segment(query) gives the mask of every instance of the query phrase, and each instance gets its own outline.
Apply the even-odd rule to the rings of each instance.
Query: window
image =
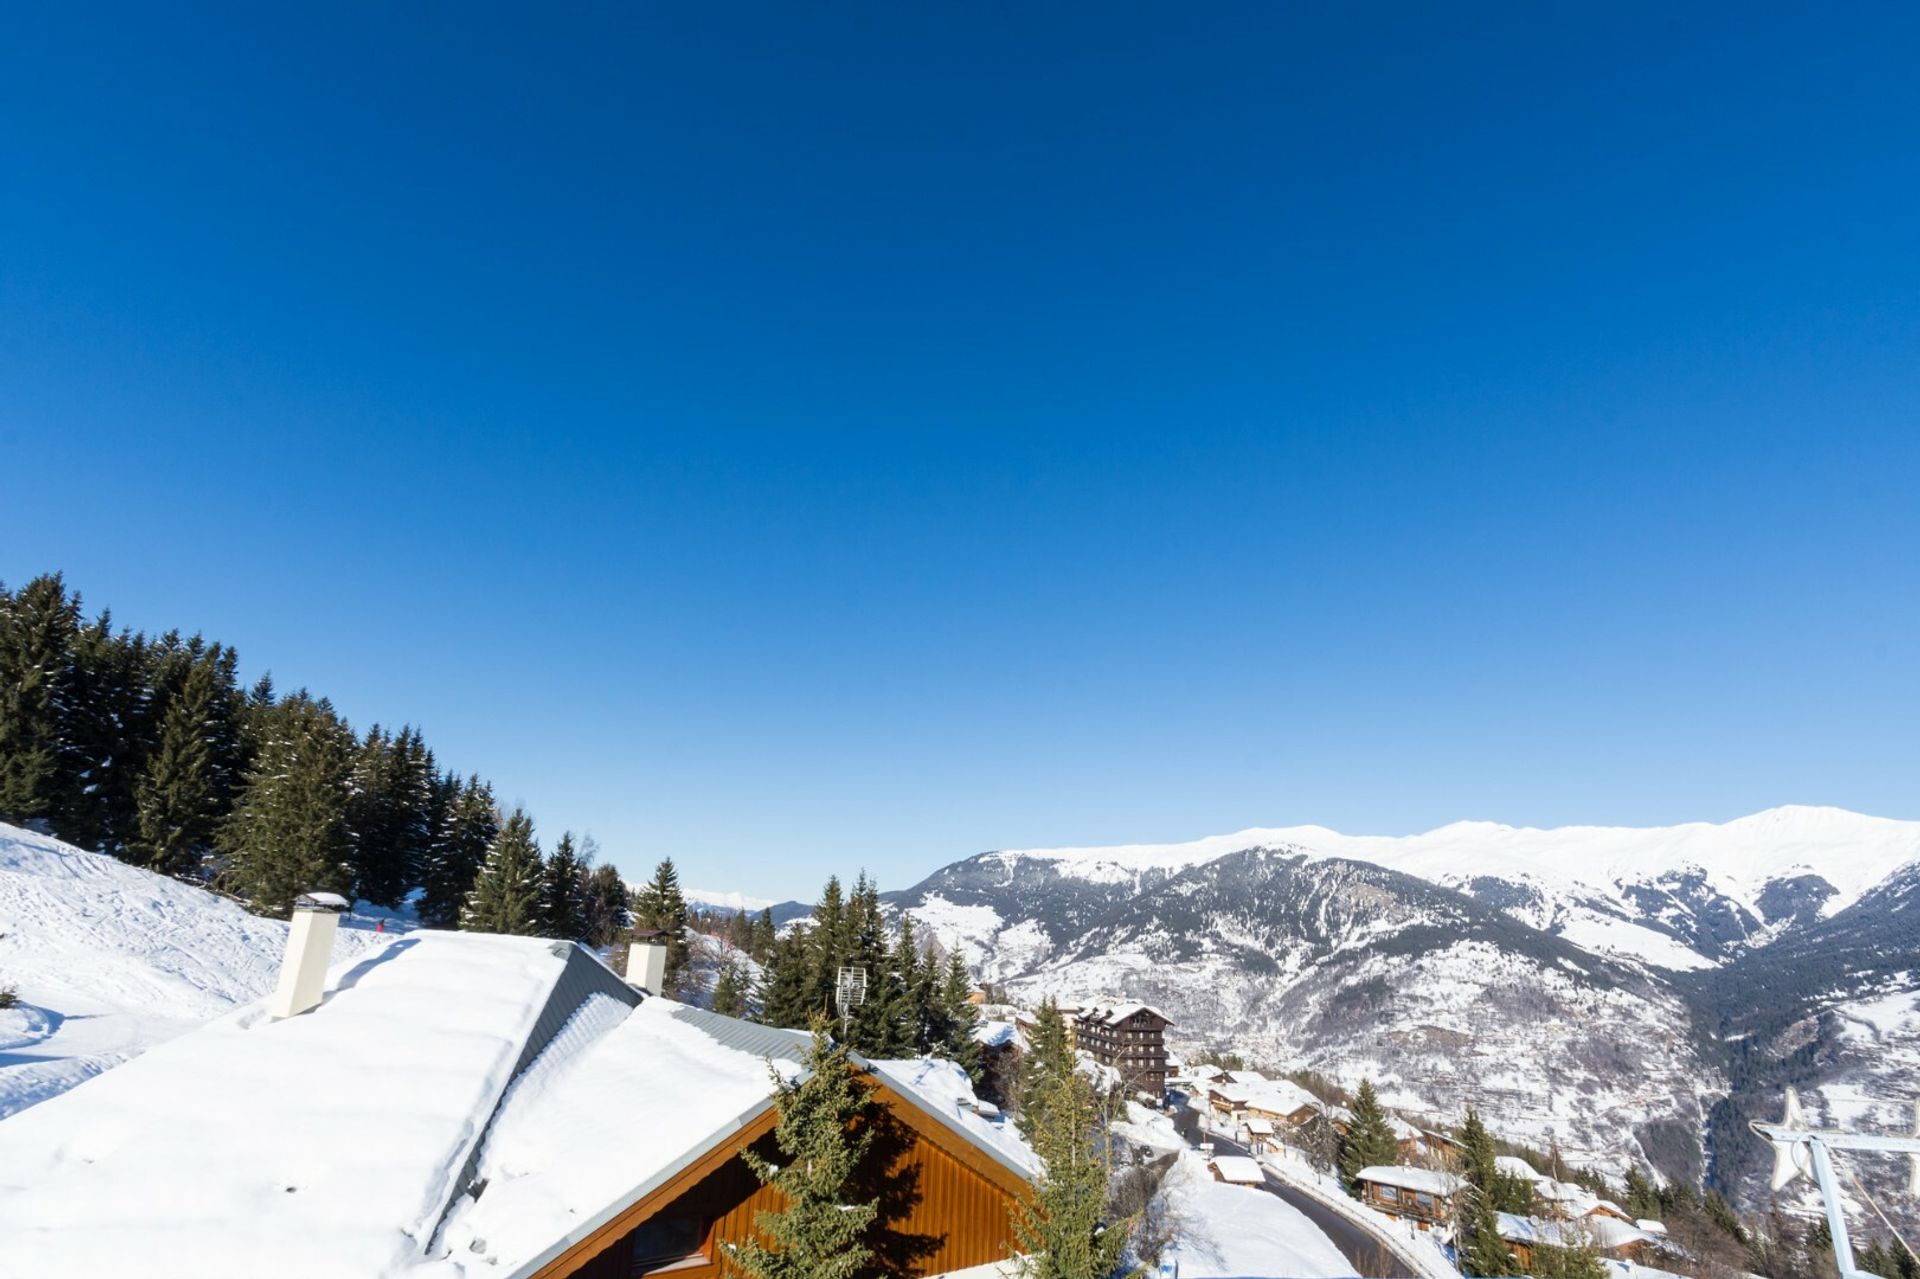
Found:
[[[1387,1201],[1398,1201],[1400,1193],[1397,1187],[1381,1185],[1376,1187],[1380,1198]]]
[[[707,1223],[693,1216],[655,1216],[641,1225],[634,1234],[631,1275],[650,1276],[700,1264],[710,1260],[706,1247],[708,1231]]]
[[[1415,1194],[1415,1204],[1421,1208],[1431,1210],[1434,1206],[1435,1201],[1433,1195],[1423,1192]]]

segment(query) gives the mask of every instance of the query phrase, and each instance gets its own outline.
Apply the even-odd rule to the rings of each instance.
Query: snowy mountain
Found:
[[[14,987],[19,1003],[0,1012],[0,1118],[66,1089],[116,1063],[268,992],[277,973],[288,932],[285,922],[257,917],[209,891],[16,827],[0,823],[0,986]],[[383,943],[406,923],[387,914],[360,910],[344,918],[333,958],[343,961]]]
[[[1825,808],[1785,807],[1719,825],[1537,830],[1466,821],[1413,837],[1346,836],[1319,826],[1253,830],[1181,844],[997,851],[956,862],[894,898],[992,977],[1027,995],[1121,993],[1163,1006],[1188,1044],[1223,1047],[1348,1078],[1371,1074],[1398,1105],[1446,1118],[1472,1100],[1512,1134],[1615,1165],[1631,1159],[1672,1174],[1697,1173],[1703,1155],[1745,1186],[1753,1170],[1743,1119],[1786,1081],[1820,1094],[1829,1078],[1844,1097],[1911,1098],[1920,1083],[1859,1049],[1864,1014],[1920,982],[1920,910],[1905,914],[1908,897],[1920,898],[1920,825]],[[1919,1019],[1903,1013],[1884,1020],[1897,1037]]]

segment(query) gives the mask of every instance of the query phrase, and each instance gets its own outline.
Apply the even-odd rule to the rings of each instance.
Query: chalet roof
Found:
[[[1459,1177],[1442,1171],[1394,1165],[1377,1165],[1362,1169],[1355,1176],[1356,1180],[1408,1190],[1446,1196],[1456,1193],[1464,1184]]]
[[[1509,1242],[1562,1247],[1589,1243],[1605,1252],[1638,1244],[1652,1244],[1662,1242],[1656,1234],[1610,1217],[1588,1218],[1570,1222],[1500,1213],[1498,1217],[1500,1238]]]
[[[525,938],[421,931],[333,971],[319,1009],[281,1022],[267,1019],[264,1001],[241,1009],[0,1123],[0,1274],[104,1274],[136,1269],[149,1279],[226,1274],[448,1278],[523,1276],[772,1109],[773,1074],[791,1078],[802,1070],[808,1038],[638,994],[578,946]],[[1018,1179],[1030,1176],[1030,1160],[1018,1139],[961,1104],[965,1074],[947,1063],[860,1063],[920,1113]]]
[[[1533,1183],[1553,1180],[1537,1170],[1526,1160],[1517,1156],[1501,1155],[1495,1158],[1496,1171],[1509,1176],[1518,1177]]]
[[[1213,1158],[1210,1164],[1221,1180],[1234,1184],[1249,1185],[1265,1185],[1265,1174],[1256,1160],[1245,1156],[1223,1155]]]
[[[422,931],[331,971],[322,1005],[306,1015],[272,1021],[262,1000],[248,1005],[0,1123],[0,1274],[105,1274],[133,1268],[144,1274],[387,1275],[413,1261],[463,1184],[486,1123],[511,1083],[582,1004],[594,999],[626,1011],[639,997],[579,947],[537,939]]]
[[[1083,1006],[1077,1010],[1076,1021],[1109,1026],[1121,1024],[1141,1012],[1150,1013],[1164,1023],[1171,1024],[1171,1019],[1161,1012],[1144,1003],[1125,1002],[1109,1005],[1098,1004]]]

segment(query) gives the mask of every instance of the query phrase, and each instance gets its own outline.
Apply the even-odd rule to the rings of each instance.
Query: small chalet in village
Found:
[[[531,1279],[719,1276],[728,1250],[754,1235],[756,1212],[780,1206],[740,1157],[751,1148],[776,1161],[774,1083],[805,1072],[807,1038],[651,997],[569,942],[448,932],[415,933],[328,974],[332,930],[296,914],[281,990],[0,1123],[0,1275],[282,1279]],[[884,1275],[937,1276],[1001,1261],[1014,1251],[1010,1212],[1036,1172],[1028,1149],[974,1100],[963,1071],[943,1061],[855,1062],[873,1097],[871,1153],[858,1176],[881,1213],[869,1240]]]
[[[1467,1183],[1454,1174],[1438,1170],[1396,1165],[1378,1165],[1359,1170],[1354,1179],[1362,1202],[1395,1219],[1408,1221],[1423,1231],[1453,1221],[1459,1196]]]

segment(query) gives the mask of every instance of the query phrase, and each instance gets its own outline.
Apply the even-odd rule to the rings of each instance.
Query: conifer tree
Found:
[[[979,1011],[971,1001],[972,983],[964,962],[957,951],[950,953],[939,997],[941,1040],[929,1046],[930,1051],[962,1066],[977,1087],[983,1079],[980,1045],[975,1037],[980,1025]]]
[[[563,940],[583,940],[588,932],[586,905],[586,867],[579,856],[571,832],[564,832],[558,841],[544,868],[541,908],[542,924],[546,935]]]
[[[1342,1178],[1352,1193],[1358,1194],[1354,1179],[1357,1173],[1367,1167],[1396,1164],[1398,1157],[1398,1147],[1370,1079],[1363,1079],[1355,1097],[1349,1127],[1342,1144],[1339,1161]]]
[[[741,1017],[746,1013],[746,984],[737,962],[730,960],[724,966],[715,984],[711,1004],[712,1011],[726,1016]]]
[[[423,895],[418,909],[422,923],[430,927],[449,928],[459,925],[467,900],[500,828],[498,812],[490,786],[471,775],[463,785],[450,774],[438,782],[440,821],[429,846],[422,878]]]
[[[806,932],[810,965],[804,996],[807,1009],[825,1014],[832,1010],[839,968],[844,962],[845,952],[846,911],[842,886],[837,876],[830,877],[814,910],[812,925]]]
[[[748,947],[750,955],[757,963],[765,964],[771,958],[778,935],[771,908],[764,908],[753,924]]]
[[[673,861],[670,856],[659,863],[652,879],[632,896],[632,911],[635,928],[660,930],[665,936],[667,952],[663,994],[673,995],[681,989],[689,954],[688,925],[689,913]]]
[[[69,597],[60,574],[36,577],[14,593],[0,598],[0,819],[16,824],[53,819],[61,790],[62,721],[69,708],[74,674],[72,650],[79,614],[79,598]]]
[[[432,779],[431,760],[420,738],[410,726],[391,736],[376,725],[368,732],[356,762],[353,793],[348,816],[356,836],[357,894],[366,900],[389,907],[397,906],[421,880],[432,856],[430,820]]]
[[[587,927],[587,943],[597,948],[611,946],[629,927],[630,894],[616,867],[604,864],[592,867],[587,876],[584,905]],[[593,845],[589,838],[583,842],[582,858],[586,863],[593,860]]]
[[[1018,1129],[1031,1142],[1035,1140],[1035,1132],[1044,1121],[1047,1102],[1057,1091],[1048,1087],[1049,1081],[1076,1072],[1077,1063],[1063,1016],[1051,996],[1044,998],[1037,1012],[1028,1050],[1022,1058],[1017,1083]]]
[[[138,788],[138,837],[132,848],[137,860],[154,870],[176,875],[195,869],[214,838],[219,815],[220,765],[216,755],[220,734],[218,656],[193,662],[167,708],[161,724],[159,742]]]
[[[141,636],[114,631],[110,615],[104,611],[95,621],[80,628],[73,638],[72,679],[62,715],[59,794],[52,825],[66,841],[140,862],[148,859],[131,847],[139,842],[139,791],[157,751],[163,716],[178,689],[185,655],[176,650],[161,652]],[[216,818],[230,809],[230,786],[217,797]]]
[[[285,916],[297,896],[312,889],[349,893],[353,883],[353,837],[345,817],[355,750],[354,735],[325,699],[314,699],[301,691],[274,706],[237,807],[220,831],[218,844],[227,857],[226,879],[233,890],[264,912]]]
[[[467,931],[527,935],[539,935],[541,924],[539,909],[543,865],[530,816],[517,807],[504,823],[494,841],[468,900],[460,925]]]
[[[1039,1078],[1031,1104],[1030,1144],[1045,1168],[1031,1196],[1015,1207],[1013,1225],[1021,1249],[1017,1272],[1028,1279],[1107,1279],[1120,1267],[1135,1225],[1132,1220],[1109,1221],[1110,1145],[1105,1139],[1105,1115],[1091,1083],[1075,1069],[1051,1070]]]
[[[1462,1242],[1461,1263],[1466,1273],[1478,1276],[1509,1276],[1520,1272],[1506,1244],[1499,1235],[1496,1196],[1500,1178],[1493,1139],[1473,1107],[1469,1107],[1460,1133],[1462,1172],[1467,1185],[1462,1204],[1461,1238]]]
[[[809,1006],[808,992],[811,969],[810,950],[805,930],[795,929],[777,941],[765,967],[759,1020],[764,1024],[789,1029],[805,1026],[813,1014],[825,1015]]]
[[[873,1136],[864,1121],[873,1105],[870,1088],[858,1077],[844,1047],[831,1043],[824,1017],[811,1022],[812,1041],[805,1073],[795,1082],[774,1074],[775,1103],[779,1118],[773,1135],[780,1159],[769,1160],[750,1148],[741,1155],[761,1183],[776,1188],[785,1204],[781,1211],[761,1211],[755,1219],[759,1237],[740,1246],[729,1258],[733,1270],[754,1279],[852,1279],[863,1272],[874,1253],[863,1240],[878,1214],[878,1201],[858,1199],[853,1182]]]

